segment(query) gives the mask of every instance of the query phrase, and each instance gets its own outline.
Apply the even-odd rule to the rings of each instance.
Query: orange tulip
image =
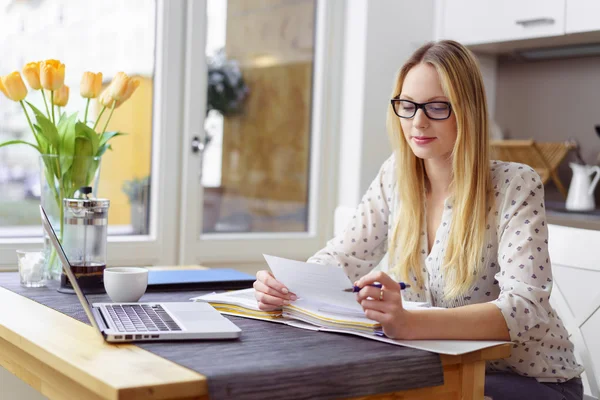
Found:
[[[117,101],[116,107],[118,107],[124,102],[129,99],[138,86],[139,88],[140,82],[138,79],[134,79],[128,76],[123,72],[118,72],[115,77],[111,83],[111,95],[113,99]]]
[[[100,93],[101,88],[102,84],[102,72],[96,74],[92,72],[84,72],[81,82],[80,89],[80,93],[83,98],[96,98]]]
[[[123,94],[123,95],[121,99],[116,102],[115,108],[117,108],[130,98],[135,91],[139,86],[140,82],[137,78],[136,80],[129,81],[131,82],[127,85],[127,89]]]
[[[22,101],[26,97],[27,93],[27,89],[23,80],[19,72],[16,71],[0,78],[3,88],[2,92],[11,100],[16,101]]]
[[[32,89],[37,90],[41,89],[40,74],[40,62],[31,62],[26,64],[23,68],[22,72],[27,82]]]
[[[69,95],[69,88],[67,85],[63,85],[62,87],[54,92],[54,95],[53,102],[55,106],[64,107],[68,103]]]
[[[60,89],[64,85],[65,69],[65,65],[57,60],[50,59],[40,62],[40,77],[41,85],[44,89],[53,91]]]
[[[115,100],[114,100],[111,95],[111,91],[112,89],[110,84],[102,93],[99,97],[99,101],[101,105],[105,107],[110,108],[112,107]]]

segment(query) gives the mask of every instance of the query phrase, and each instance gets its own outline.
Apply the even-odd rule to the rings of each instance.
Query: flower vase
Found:
[[[39,156],[40,168],[41,203],[60,242],[62,243],[64,229],[64,198],[72,198],[77,195],[80,188],[88,186],[92,188],[92,196],[96,198],[100,168],[101,157],[83,156],[65,156],[45,154]],[[61,262],[45,231],[44,232],[44,249],[46,277],[49,286],[57,288],[60,283],[62,268]]]

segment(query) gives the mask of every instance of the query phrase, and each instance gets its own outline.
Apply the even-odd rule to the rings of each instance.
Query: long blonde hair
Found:
[[[391,97],[400,95],[407,72],[417,64],[424,63],[432,65],[439,75],[443,91],[451,103],[457,126],[457,136],[452,153],[452,181],[450,189],[454,196],[453,213],[443,267],[445,282],[444,294],[447,300],[467,293],[475,281],[480,268],[486,231],[486,218],[491,198],[491,182],[489,160],[488,117],[484,86],[477,61],[470,51],[454,40],[427,43],[417,50],[398,72]],[[419,286],[423,285],[422,264],[420,252],[421,233],[425,218],[425,188],[426,176],[423,161],[415,156],[406,140],[399,119],[389,105],[387,113],[387,128],[396,158],[398,201],[399,208],[392,233],[390,251],[391,269],[407,281],[411,270]]]

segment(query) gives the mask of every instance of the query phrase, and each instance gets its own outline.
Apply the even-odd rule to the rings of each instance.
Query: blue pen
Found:
[[[353,288],[344,289],[345,292],[354,292],[354,293],[358,292],[363,288],[356,286],[351,287]],[[403,290],[407,288],[410,288],[410,285],[403,282],[399,282],[399,283],[401,290]],[[368,285],[371,286],[378,288],[380,288],[383,286],[379,283]]]

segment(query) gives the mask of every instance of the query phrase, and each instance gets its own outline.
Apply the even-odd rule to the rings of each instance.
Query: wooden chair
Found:
[[[598,399],[600,395],[600,334],[600,294],[598,290],[600,283],[600,231],[589,230],[555,225],[550,224],[549,229],[549,250],[552,266],[554,281],[550,302],[563,322],[575,347],[575,355],[578,362],[584,366],[585,370],[582,376],[586,394],[585,399]]]
[[[561,181],[557,173],[557,169],[570,150],[577,148],[576,144],[572,142],[536,142],[532,139],[527,140],[491,140],[491,146],[492,158],[499,160],[522,163],[532,166],[540,176],[544,185],[550,177],[565,198],[567,197],[567,191]]]

